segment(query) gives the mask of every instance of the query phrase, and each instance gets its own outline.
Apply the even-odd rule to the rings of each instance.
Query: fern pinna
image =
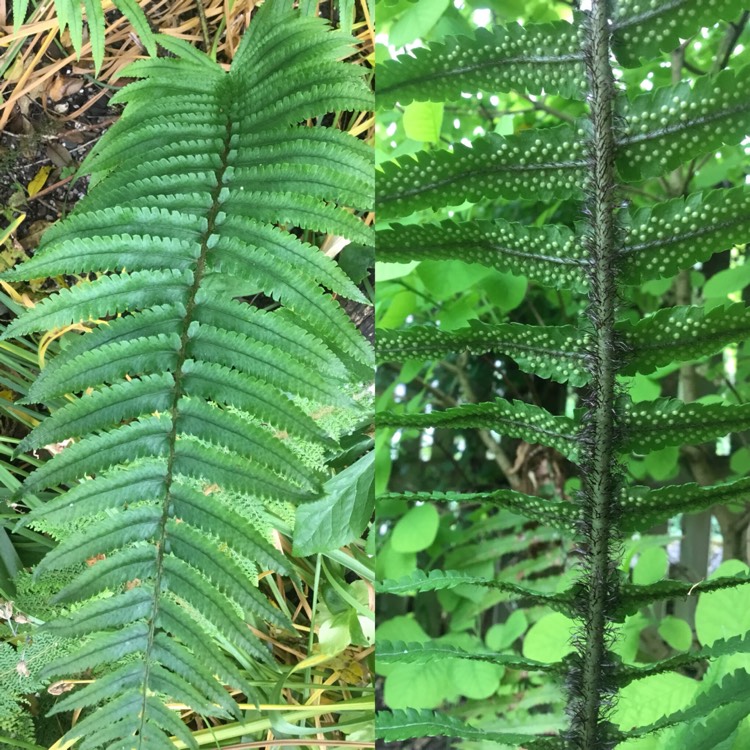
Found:
[[[747,309],[742,302],[710,309],[680,303],[639,320],[629,313],[628,286],[670,277],[748,239],[747,187],[684,194],[639,209],[623,203],[624,189],[664,176],[667,188],[672,171],[723,146],[739,144],[746,135],[750,102],[744,92],[749,72],[719,64],[713,73],[627,97],[614,75],[671,50],[704,26],[741,15],[739,2],[592,0],[589,9],[573,12],[571,21],[482,29],[470,36],[450,37],[380,65],[375,107],[381,111],[425,101],[460,101],[465,92],[519,92],[532,98],[548,93],[576,101],[588,114],[552,127],[524,129],[509,135],[489,134],[383,163],[377,176],[378,260],[400,262],[461,260],[524,276],[537,285],[571,291],[585,299],[586,313],[578,325],[550,326],[473,321],[472,327],[446,331],[433,323],[381,329],[376,342],[379,363],[402,362],[413,378],[415,362],[437,360],[462,352],[510,357],[522,371],[569,385],[568,402],[578,387],[581,408],[557,415],[533,404],[502,399],[413,413],[412,400],[376,415],[379,430],[482,429],[554,449],[576,465],[582,488],[575,502],[544,500],[508,488],[489,493],[431,492],[388,494],[381,502],[490,503],[557,529],[576,531],[580,559],[577,582],[560,592],[498,579],[441,569],[380,582],[380,592],[401,595],[480,586],[527,603],[547,605],[577,620],[573,653],[562,662],[541,663],[479,649],[463,650],[435,641],[412,643],[377,640],[379,665],[426,664],[437,658],[493,663],[556,674],[566,685],[569,726],[555,737],[537,737],[511,729],[473,726],[448,713],[400,708],[378,714],[379,735],[387,740],[442,734],[482,743],[596,750],[618,746],[682,722],[697,722],[718,706],[727,706],[692,736],[693,747],[710,747],[736,729],[750,681],[742,669],[708,685],[694,706],[644,726],[620,727],[609,719],[619,690],[639,679],[727,654],[748,653],[748,637],[721,639],[697,652],[641,667],[626,665],[611,649],[621,621],[648,603],[746,583],[747,575],[720,577],[698,584],[669,580],[640,586],[623,579],[619,556],[623,537],[681,513],[708,509],[717,502],[744,499],[748,481],[702,487],[693,483],[653,489],[627,486],[621,462],[627,454],[705,442],[750,427],[748,407],[666,398],[636,403],[624,389],[622,375],[649,374],[666,364],[694,361],[747,337]],[[465,201],[481,206],[513,200],[576,203],[585,218],[574,223],[525,225],[501,218],[466,218]]]
[[[91,708],[63,740],[83,737],[80,748],[173,748],[170,734],[194,748],[195,738],[165,702],[181,703],[206,716],[241,716],[225,685],[260,700],[251,683],[277,665],[248,622],[292,630],[290,621],[253,583],[262,570],[290,574],[290,566],[265,532],[264,518],[289,504],[316,497],[324,480],[323,461],[337,450],[336,429],[319,416],[344,409],[356,415],[362,380],[370,380],[372,350],[335,298],[367,301],[336,263],[297,235],[326,232],[367,244],[371,233],[357,212],[370,209],[373,191],[371,148],[350,135],[308,120],[330,112],[368,109],[372,98],[359,67],[340,62],[350,54],[351,39],[328,29],[323,21],[269,2],[255,15],[228,72],[178,39],[158,38],[173,57],[133,62],[127,75],[138,78],[115,97],[126,109],[81,168],[92,177],[90,192],[69,217],[49,230],[34,258],[3,276],[9,281],[54,275],[93,274],[95,279],[55,293],[9,325],[5,339],[88,321],[95,330],[73,339],[36,380],[27,401],[44,402],[75,393],[20,444],[19,452],[74,437],[74,443],[29,475],[18,496],[33,510],[23,522],[71,529],[37,567],[36,575],[60,569],[77,573],[56,596],[69,614],[46,625],[51,634],[80,640],[80,646],[46,668],[46,677],[69,677],[92,669],[97,680],[57,701],[54,712]],[[33,500],[36,494],[60,485],[70,488],[46,504]],[[242,300],[262,293],[264,310]]]

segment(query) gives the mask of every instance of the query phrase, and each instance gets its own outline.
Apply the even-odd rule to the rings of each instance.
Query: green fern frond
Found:
[[[718,485],[704,486],[693,483],[687,483],[656,488],[636,487],[630,488],[622,504],[623,517],[621,523],[623,531],[635,531],[644,525],[654,525],[681,513],[693,513],[705,510],[717,504],[731,504],[743,500],[750,490],[750,478],[744,478],[736,481]]]
[[[561,416],[554,416],[541,407],[519,401],[511,402],[499,399],[495,401],[477,404],[467,404],[425,414],[406,414],[395,412],[380,412],[377,418],[379,427],[393,427],[410,428],[433,427],[445,429],[486,427],[531,443],[546,445],[555,449],[573,461],[578,451],[576,424],[572,419]]]
[[[470,327],[449,332],[426,326],[415,326],[399,331],[384,330],[378,334],[378,357],[380,361],[401,361],[410,358],[425,360],[435,358],[439,359],[450,353],[468,351],[474,354],[493,352],[510,356],[522,370],[563,383],[568,382],[574,386],[582,386],[589,380],[584,365],[583,338],[573,326],[552,327],[532,326],[513,323],[505,324],[484,324],[474,321]]]
[[[376,582],[376,592],[403,595],[450,589],[463,585],[475,585],[492,589],[508,594],[515,598],[527,600],[536,604],[542,604],[567,614],[573,614],[573,591],[568,591],[561,593],[546,593],[515,584],[468,574],[459,571],[434,569],[426,573],[420,570],[398,579]]]
[[[715,253],[745,242],[750,230],[750,191],[743,187],[725,190],[717,189],[662,202],[630,212],[623,220],[627,234],[624,245],[620,252],[623,283],[637,284],[650,279],[671,277],[681,270],[708,259]]]
[[[720,437],[731,432],[741,431],[750,428],[750,403],[731,406],[719,404],[684,403],[677,399],[662,398],[655,401],[627,405],[624,410],[622,424],[625,434],[621,447],[621,451],[636,451],[645,453],[666,447],[700,443]]]
[[[404,158],[402,164],[387,161],[376,178],[380,219],[389,220],[407,216],[416,211],[458,205],[465,201],[479,202],[501,197],[524,197],[539,200],[582,197],[587,166],[583,139],[584,131],[565,124],[539,132],[525,131],[507,137],[491,134],[473,141],[470,147],[459,143],[453,145],[451,151],[421,152],[414,159]]]
[[[562,750],[564,744],[557,738],[535,738],[531,735],[507,732],[495,732],[479,729],[446,713],[440,713],[425,709],[419,710],[408,709],[379,712],[376,732],[380,738],[388,742],[418,737],[444,736],[503,745],[521,745],[532,750]]]
[[[660,660],[643,666],[637,665],[624,665],[619,669],[618,680],[621,685],[625,685],[629,683],[652,675],[674,670],[682,667],[728,655],[750,653],[750,635],[744,634],[725,639],[721,639],[692,653],[680,654],[670,658]]]
[[[578,290],[585,288],[587,262],[572,230],[561,225],[528,226],[499,219],[494,221],[476,221],[460,223],[447,221],[436,224],[405,225],[395,224],[389,228],[377,231],[377,259],[385,261],[439,260],[453,260],[459,252],[463,260],[522,276],[549,286],[559,285]]]
[[[94,331],[74,338],[29,390],[30,402],[79,393],[22,441],[19,452],[75,437],[75,441],[27,477],[21,491],[26,498],[53,486],[69,488],[25,517],[22,525],[68,529],[36,568],[36,576],[60,569],[73,575],[54,597],[71,608],[48,626],[52,635],[78,640],[76,649],[47,666],[46,677],[68,677],[89,669],[100,679],[61,700],[59,710],[90,709],[62,741],[80,739],[80,747],[146,750],[173,747],[170,735],[195,748],[195,738],[165,701],[186,704],[199,713],[226,718],[239,713],[223,687],[226,683],[259,701],[243,670],[276,670],[272,654],[247,624],[292,630],[289,620],[255,584],[262,570],[293,576],[285,556],[273,546],[265,518],[273,511],[317,496],[326,477],[322,468],[341,431],[318,422],[317,411],[362,412],[355,399],[374,358],[370,347],[339,304],[338,297],[367,301],[335,262],[288,230],[323,231],[367,244],[373,236],[358,212],[370,208],[373,196],[371,149],[348,135],[305,123],[332,111],[368,108],[372,100],[358,67],[340,62],[350,51],[350,38],[327,29],[323,21],[266,4],[254,17],[229,72],[177,41],[164,42],[178,57],[135,62],[126,73],[141,80],[118,93],[125,113],[88,156],[82,170],[92,175],[90,191],[69,217],[46,233],[34,258],[3,277],[9,280],[88,273],[97,277],[51,295],[9,326],[5,338],[88,322]],[[274,303],[261,311],[237,298],[261,293]],[[74,26],[74,2],[66,19]]]
[[[633,181],[662,174],[694,158],[716,150],[722,146],[739,143],[746,136],[746,125],[750,104],[743,94],[748,82],[748,67],[737,70],[727,69],[714,76],[700,76],[692,87],[685,82],[672,86],[663,87],[637,97],[632,103],[623,103],[621,114],[625,123],[625,133],[619,141],[618,168],[624,180]]]
[[[470,37],[450,37],[443,42],[430,44],[429,50],[419,48],[378,66],[377,106],[389,108],[398,103],[406,105],[416,100],[448,101],[458,99],[463,91],[483,90],[492,92],[518,90],[534,93],[556,93],[569,98],[584,99],[585,79],[579,27],[563,21],[547,24],[498,26],[491,30],[480,28]]]
[[[458,659],[470,661],[478,661],[499,664],[520,670],[553,672],[562,670],[562,664],[548,664],[539,661],[520,658],[513,654],[499,654],[495,652],[472,652],[450,645],[434,641],[406,643],[399,641],[387,641],[380,640],[377,645],[377,661],[384,663],[428,663],[435,659]]]
[[[714,578],[694,584],[686,582],[673,580],[666,580],[648,585],[623,584],[617,606],[613,612],[614,616],[622,619],[627,615],[634,614],[641,607],[653,601],[676,598],[734,587],[750,583],[750,575],[727,576]]]
[[[735,0],[715,0],[709,3],[698,0],[673,0],[669,2],[640,2],[636,0],[620,0],[613,8],[613,50],[619,63],[625,67],[638,67],[641,60],[655,58],[661,52],[669,52],[678,47],[682,39],[686,39],[697,33],[704,26],[710,26],[720,20],[734,20],[744,9],[742,2]]]
[[[479,502],[503,508],[533,520],[537,520],[560,530],[569,531],[574,528],[579,517],[579,512],[575,505],[569,502],[540,497],[510,490],[501,489],[490,492],[420,492],[386,493],[379,495],[378,500],[382,502],[397,501],[416,502],[475,503]]]
[[[742,302],[723,307],[714,308],[708,311],[699,306],[686,306],[663,309],[633,324],[620,327],[625,342],[631,351],[628,365],[622,369],[623,374],[629,375],[637,373],[648,374],[672,362],[689,362],[717,353],[729,344],[747,339],[750,334],[750,310]]]

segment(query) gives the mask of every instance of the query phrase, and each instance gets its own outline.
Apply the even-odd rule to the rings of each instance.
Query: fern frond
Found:
[[[681,41],[695,34],[704,26],[710,26],[721,20],[734,20],[745,8],[739,0],[716,0],[710,4],[697,0],[675,0],[663,3],[642,3],[637,0],[622,0],[613,8],[613,50],[619,63],[625,67],[639,67],[641,60],[654,59],[660,52],[667,53],[678,47]]]
[[[532,326],[514,323],[502,324],[484,324],[474,321],[470,327],[448,332],[434,327],[416,326],[397,331],[384,330],[378,333],[378,357],[380,361],[402,361],[409,358],[424,359],[441,358],[447,354],[464,351],[468,351],[474,354],[493,352],[510,356],[524,371],[562,383],[569,382],[573,386],[582,386],[589,380],[584,364],[585,355],[583,349],[584,339],[573,326]]]
[[[376,583],[376,592],[402,595],[450,589],[463,585],[475,585],[493,589],[510,595],[514,597],[545,605],[567,614],[573,614],[573,591],[568,591],[561,593],[545,593],[512,583],[467,574],[460,571],[435,569],[426,573],[420,570],[396,580],[387,580]]]
[[[748,79],[748,66],[737,71],[728,68],[715,76],[700,76],[692,87],[686,82],[660,88],[638,97],[631,103],[623,103],[621,114],[625,123],[625,133],[619,141],[618,170],[625,181],[634,181],[662,174],[696,157],[714,151],[722,146],[739,143],[746,136],[746,125],[750,104],[744,94]]]
[[[420,502],[475,503],[479,502],[504,508],[533,520],[537,520],[560,530],[569,531],[575,527],[580,514],[576,506],[569,502],[549,499],[510,490],[502,489],[490,492],[463,493],[455,492],[420,492],[386,493],[379,495],[378,499],[383,502],[394,501]]]
[[[494,221],[476,221],[460,223],[449,221],[433,224],[410,225],[394,224],[388,229],[379,230],[377,236],[377,254],[379,260],[388,261],[435,260],[452,260],[459,254],[465,262],[474,263],[522,276],[549,286],[558,286],[578,290],[585,288],[587,262],[572,230],[562,225],[528,226],[498,219]]]
[[[731,703],[741,702],[745,703],[750,697],[750,675],[743,669],[738,669],[722,677],[721,681],[715,683],[704,691],[697,694],[688,708],[672,713],[649,725],[631,730],[623,733],[622,738],[641,737],[671,726],[681,723],[703,719],[711,715],[716,709]]]
[[[420,48],[378,66],[377,108],[392,108],[397,102],[405,106],[415,100],[449,101],[460,98],[460,92],[482,90],[494,93],[501,91],[520,90],[535,94],[554,93],[570,98],[584,99],[585,79],[579,27],[563,21],[556,23],[500,26],[490,30],[479,28],[472,36],[450,37],[444,41],[431,43],[428,50]]]
[[[750,583],[750,574],[718,577],[694,584],[682,581],[666,580],[648,585],[623,584],[617,606],[614,612],[614,616],[622,619],[626,616],[634,613],[641,607],[653,601],[668,599],[730,588]]]
[[[370,209],[373,195],[371,150],[351,136],[304,124],[331,111],[369,107],[371,98],[358,66],[342,64],[352,40],[328,30],[323,21],[267,4],[256,14],[228,72],[179,41],[161,41],[178,56],[135,62],[126,74],[141,79],[117,94],[125,113],[88,156],[82,170],[92,175],[89,192],[71,216],[46,233],[34,258],[4,277],[15,280],[51,275],[93,274],[97,278],[53,294],[10,325],[6,337],[89,321],[94,331],[74,337],[29,390],[29,401],[81,393],[23,440],[20,451],[75,437],[76,441],[28,476],[21,491],[27,497],[53,486],[69,488],[28,515],[23,523],[39,528],[56,521],[66,532],[35,573],[61,569],[73,576],[54,599],[72,606],[64,617],[49,624],[50,632],[81,641],[75,650],[50,665],[47,675],[68,677],[87,669],[102,678],[64,698],[62,710],[92,708],[60,742],[81,739],[80,749],[154,750],[173,747],[170,735],[195,748],[195,738],[165,701],[187,704],[193,711],[225,718],[239,713],[224,688],[227,683],[257,702],[259,697],[240,669],[277,669],[270,651],[247,624],[292,629],[288,619],[255,584],[262,570],[295,576],[283,554],[271,544],[269,514],[289,504],[314,498],[323,486],[322,464],[338,440],[315,419],[319,410],[356,412],[360,375],[369,370],[373,352],[337,301],[338,296],[367,301],[334,261],[292,233],[323,231],[368,244],[373,235],[356,211]],[[261,293],[274,302],[261,311],[237,298]],[[117,0],[126,13],[137,7],[132,0]]]
[[[388,742],[420,737],[444,736],[503,745],[521,745],[530,750],[561,750],[565,746],[560,738],[536,738],[532,735],[507,732],[496,732],[479,729],[444,712],[440,713],[425,709],[419,710],[407,709],[405,710],[383,711],[378,713],[377,731],[378,737]]]
[[[491,134],[474,140],[471,146],[453,144],[451,151],[421,152],[414,159],[405,157],[403,163],[389,162],[381,165],[382,171],[376,177],[379,217],[384,220],[406,217],[416,211],[459,205],[465,201],[477,203],[501,197],[524,197],[542,201],[555,198],[582,198],[587,167],[582,136],[585,132],[566,124],[539,132],[527,130],[508,137]]]
[[[543,662],[521,658],[514,654],[499,654],[495,652],[471,652],[451,645],[433,641],[406,643],[399,641],[381,641],[377,645],[377,659],[379,663],[428,663],[435,659],[458,659],[470,661],[479,661],[504,665],[514,669],[533,671],[558,672],[563,669],[563,664],[548,664]]]
[[[692,653],[680,654],[670,658],[660,660],[643,666],[639,665],[632,665],[622,666],[619,671],[618,680],[621,685],[625,685],[629,683],[652,675],[670,671],[699,662],[733,654],[750,653],[750,635],[746,634],[719,640]]]
[[[701,443],[734,432],[750,428],[750,404],[735,405],[690,403],[686,404],[676,399],[663,398],[655,401],[627,405],[623,414],[623,427],[625,435],[621,445],[621,451],[636,451],[645,453],[666,447]]]
[[[573,460],[578,450],[576,426],[574,420],[561,416],[555,416],[540,407],[519,401],[498,400],[477,404],[467,404],[425,414],[407,414],[396,412],[379,412],[377,426],[410,428],[431,427],[446,429],[485,427],[526,441],[551,447]]]
[[[708,486],[703,486],[693,483],[687,483],[679,485],[671,485],[654,489],[643,487],[631,487],[621,505],[623,516],[620,523],[623,531],[634,531],[646,524],[652,526],[681,513],[693,513],[705,510],[717,504],[729,504],[738,502],[744,499],[750,491],[750,478],[744,478],[730,483]]]
[[[715,253],[745,242],[750,230],[750,191],[744,186],[734,189],[722,190],[718,189],[697,193],[637,209],[625,218],[627,236],[620,252],[620,259],[623,283],[637,284],[650,279],[671,277],[681,270],[707,260]]]
[[[629,375],[637,373],[648,374],[672,362],[689,362],[717,353],[729,344],[747,339],[750,334],[750,310],[741,302],[724,307],[719,307],[706,311],[702,306],[686,306],[663,309],[633,324],[629,323],[619,328],[630,351],[629,362],[622,370],[623,374]]]

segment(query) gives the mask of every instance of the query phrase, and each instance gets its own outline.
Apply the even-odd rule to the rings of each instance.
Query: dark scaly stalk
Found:
[[[615,327],[617,304],[617,218],[615,162],[616,143],[614,105],[616,93],[610,58],[610,32],[607,0],[593,0],[588,25],[586,52],[590,113],[590,171],[586,209],[588,214],[587,248],[591,262],[588,316],[592,326],[588,365],[592,376],[588,398],[588,412],[581,434],[585,459],[582,464],[584,518],[582,526],[583,556],[583,582],[579,612],[584,629],[577,636],[578,662],[571,675],[572,719],[570,738],[574,746],[586,750],[604,750],[614,745],[605,717],[616,690],[608,676],[614,670],[610,650],[612,630],[609,614],[617,593],[618,579],[615,550],[617,538],[614,528],[614,507],[621,483],[617,452],[617,375],[619,350]]]

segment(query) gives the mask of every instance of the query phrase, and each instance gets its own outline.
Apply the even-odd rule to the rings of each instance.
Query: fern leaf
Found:
[[[3,334],[2,338],[19,337],[31,332],[61,328],[75,322],[95,320],[120,313],[127,309],[136,310],[151,307],[167,297],[182,302],[186,300],[193,278],[190,272],[161,270],[101,277],[93,282],[62,290],[56,295],[45,299],[25,316],[14,320]]]
[[[170,397],[174,387],[174,381],[170,372],[159,375],[149,375],[126,384],[121,383],[99,390],[56,411],[53,416],[45,420],[22,440],[17,449],[17,453],[23,452],[111,427],[127,419],[135,418],[145,413],[166,411],[171,403]]]
[[[715,253],[745,242],[750,230],[750,192],[745,186],[727,190],[713,190],[663,202],[631,212],[625,220],[627,234],[624,246],[621,251],[621,268],[624,284],[638,284],[646,280],[673,276],[680,270],[707,260]]]
[[[104,56],[105,26],[105,20],[101,2],[98,0],[84,0],[84,7],[89,33],[89,39],[91,47],[92,56],[95,66],[95,75],[98,75],[102,65]]]
[[[536,738],[532,735],[507,732],[488,731],[474,727],[449,714],[436,712],[425,709],[420,710],[406,709],[407,710],[379,711],[376,725],[378,737],[387,742],[405,740],[413,738],[442,736],[503,745],[521,745],[532,750],[559,750],[564,746],[559,738]]]
[[[493,352],[511,356],[523,371],[563,383],[568,381],[573,386],[580,386],[588,382],[588,374],[584,366],[585,355],[583,351],[584,340],[572,326],[552,327],[539,327],[513,323],[492,325],[475,322],[469,328],[448,332],[432,327],[414,326],[404,330],[394,331],[385,330],[378,334],[377,354],[380,361],[402,361],[409,358],[424,359],[439,359],[449,354],[464,351],[474,354]]]
[[[626,584],[622,587],[616,611],[616,615],[621,619],[625,616],[634,613],[641,607],[655,600],[676,598],[682,596],[734,587],[750,583],[750,575],[736,575],[719,577],[693,584],[680,581],[668,580],[648,585],[640,585]]]
[[[691,721],[700,720],[712,715],[713,710],[731,703],[746,702],[750,697],[750,680],[746,671],[742,669],[738,669],[724,676],[722,680],[713,684],[705,691],[698,693],[688,708],[672,713],[649,725],[631,730],[623,733],[623,737],[640,737],[680,723]]]
[[[46,625],[46,629],[63,637],[76,637],[124,625],[144,619],[150,611],[154,593],[148,586],[137,586],[108,598],[89,602],[71,616],[61,618]]]
[[[570,229],[562,225],[528,226],[498,219],[494,221],[476,221],[461,223],[447,221],[436,224],[405,225],[395,224],[388,229],[379,230],[377,234],[377,255],[379,260],[388,261],[435,260],[452,260],[459,251],[463,260],[523,276],[551,287],[556,286],[580,290],[586,287],[586,262],[581,246]]]
[[[622,685],[656,674],[677,669],[695,663],[733,654],[750,653],[750,635],[744,634],[716,641],[710,645],[704,647],[693,653],[679,654],[673,657],[657,661],[644,666],[634,665],[621,666],[618,682]]]
[[[80,0],[55,0],[56,11],[59,21],[61,34],[65,32],[66,26],[69,30],[71,43],[76,53],[80,58],[83,44],[83,35],[81,5]]]
[[[623,0],[613,10],[613,50],[619,63],[625,67],[639,67],[641,60],[652,59],[663,53],[669,52],[678,47],[682,41],[697,33],[704,26],[711,26],[720,20],[734,20],[745,7],[737,0],[717,0],[709,4],[696,0],[674,0],[664,3],[642,3],[637,0]]]
[[[13,14],[13,29],[14,33],[18,31],[21,25],[25,22],[28,9],[29,0],[13,0],[12,10]]]
[[[81,171],[91,174],[89,193],[70,216],[46,233],[34,258],[5,277],[16,280],[48,275],[94,274],[96,278],[50,296],[11,325],[7,337],[90,321],[93,332],[75,336],[29,390],[30,401],[86,392],[58,410],[23,442],[22,450],[71,437],[77,440],[28,477],[21,490],[25,497],[53,486],[63,492],[27,516],[25,525],[86,523],[83,531],[66,533],[36,570],[68,569],[74,578],[53,598],[71,605],[67,618],[49,624],[50,631],[82,640],[73,653],[51,664],[48,674],[67,676],[94,668],[103,678],[65,698],[66,710],[97,706],[64,737],[90,749],[154,750],[173,747],[169,735],[194,748],[194,736],[165,702],[183,703],[204,714],[225,717],[239,713],[224,686],[229,684],[257,703],[260,697],[238,667],[276,670],[275,660],[247,623],[290,629],[289,621],[254,583],[264,570],[295,576],[284,556],[271,544],[269,515],[282,504],[313,499],[320,490],[325,452],[338,446],[334,429],[316,423],[317,411],[356,412],[360,376],[373,360],[372,351],[336,299],[366,300],[333,260],[292,234],[322,231],[367,244],[373,236],[357,211],[369,210],[373,199],[372,150],[351,136],[304,124],[329,112],[371,105],[360,67],[339,62],[350,53],[350,38],[329,31],[323,21],[267,4],[255,15],[228,72],[176,40],[161,40],[177,57],[137,61],[125,74],[142,80],[123,88],[116,98],[126,104],[123,115],[88,156]],[[135,0],[116,0],[148,46],[151,33]],[[260,312],[237,298],[262,293],[277,309]]]
[[[377,418],[379,427],[393,427],[410,428],[433,427],[444,429],[469,428],[486,428],[533,443],[545,445],[554,448],[573,460],[578,451],[576,427],[574,421],[566,417],[552,415],[542,408],[519,401],[497,401],[478,404],[467,404],[425,414],[406,414],[395,412],[380,412]]]
[[[434,569],[426,573],[420,570],[396,580],[388,580],[376,583],[376,592],[400,595],[410,595],[416,592],[439,591],[453,588],[463,585],[475,585],[489,588],[539,604],[543,604],[565,613],[572,613],[572,592],[555,593],[549,594],[511,583],[475,576],[458,571]]]
[[[548,664],[540,661],[524,659],[512,654],[500,654],[493,652],[472,652],[450,645],[434,641],[405,643],[401,641],[382,641],[378,642],[376,656],[378,663],[428,663],[435,659],[457,659],[471,661],[479,661],[504,665],[513,669],[552,672],[561,671],[562,664]]]
[[[643,453],[658,450],[665,447],[699,443],[714,439],[730,432],[741,431],[750,428],[750,404],[731,406],[716,404],[684,403],[676,399],[664,398],[651,402],[628,405],[624,413],[623,426],[626,434],[621,445],[622,451],[637,451]]]
[[[135,0],[113,0],[115,5],[128,19],[138,35],[139,39],[151,57],[157,57],[157,51],[153,33],[151,29],[146,15]]]
[[[620,152],[617,163],[621,176],[628,182],[662,174],[693,158],[713,151],[724,145],[739,143],[745,136],[747,117],[750,105],[743,93],[747,85],[748,67],[735,71],[728,68],[715,76],[700,76],[692,88],[687,82],[661,88],[638,97],[631,103],[623,105],[622,115],[626,124],[626,133],[619,142]]]
[[[581,197],[587,168],[581,133],[568,124],[544,130],[543,139],[540,133],[527,130],[506,138],[493,134],[473,140],[471,147],[454,143],[452,151],[420,152],[415,159],[405,158],[402,163],[388,162],[382,165],[382,171],[376,177],[379,219],[390,220],[407,216],[419,210],[456,206],[468,201],[476,203],[500,197],[522,197],[538,200]]]
[[[672,362],[684,362],[693,361],[719,352],[730,343],[742,341],[750,336],[750,309],[740,302],[726,307],[714,308],[707,312],[702,306],[688,306],[663,309],[635,323],[621,326],[620,330],[630,351],[628,365],[622,369],[622,373],[628,375],[638,372],[648,374]]]
[[[731,504],[742,500],[750,490],[750,479],[745,478],[729,483],[710,486],[703,486],[693,483],[674,485],[653,489],[642,487],[631,488],[622,504],[623,517],[619,523],[625,532],[634,531],[646,524],[652,526],[681,513],[693,513],[705,510],[717,504]]]
[[[395,501],[420,502],[471,503],[479,502],[504,508],[533,520],[537,520],[560,530],[569,531],[575,527],[579,516],[576,506],[569,502],[553,500],[510,490],[497,490],[493,492],[462,493],[456,492],[421,492],[387,493],[378,496],[379,502]]]
[[[480,28],[472,36],[450,37],[442,42],[432,42],[427,50],[418,48],[378,66],[377,107],[390,109],[397,103],[405,106],[413,101],[446,101],[460,98],[460,92],[482,90],[494,93],[501,91],[519,90],[535,94],[556,93],[569,98],[584,99],[585,81],[579,27],[565,22],[522,26],[514,24],[488,30]]]

